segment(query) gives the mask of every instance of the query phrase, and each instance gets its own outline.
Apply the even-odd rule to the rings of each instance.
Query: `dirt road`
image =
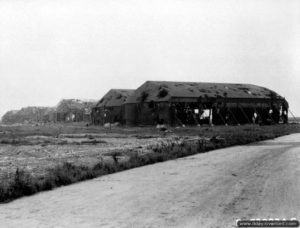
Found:
[[[235,227],[235,220],[239,218],[300,218],[300,134],[291,135],[250,145],[233,147],[139,168],[103,177],[77,184],[38,194],[31,197],[26,197],[7,204],[0,205],[0,227],[126,227]]]

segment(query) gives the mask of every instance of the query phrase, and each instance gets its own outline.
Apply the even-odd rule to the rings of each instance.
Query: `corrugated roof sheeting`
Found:
[[[121,106],[127,99],[127,98],[133,94],[134,90],[124,89],[112,89],[108,91],[96,105],[96,107],[108,107]]]
[[[170,101],[174,97],[190,98],[194,97],[197,98],[201,97],[206,98],[216,98],[220,97],[227,98],[244,98],[251,99],[255,98],[264,99],[284,99],[275,92],[269,89],[262,87],[250,84],[242,84],[220,83],[207,83],[185,82],[178,82],[156,81],[147,81],[141,86],[129,97],[125,103],[133,103],[148,102],[152,101],[157,102]]]

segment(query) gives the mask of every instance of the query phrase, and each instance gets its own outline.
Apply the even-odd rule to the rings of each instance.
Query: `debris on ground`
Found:
[[[226,140],[224,140],[226,139],[219,136],[213,136],[210,140],[211,142],[218,143],[225,143]]]
[[[105,123],[104,126],[104,128],[109,129],[107,128],[111,128],[111,123]]]
[[[157,124],[156,128],[160,130],[161,131],[166,131],[168,129],[166,125],[162,124]]]
[[[163,132],[167,133],[173,133],[173,131],[168,129]]]

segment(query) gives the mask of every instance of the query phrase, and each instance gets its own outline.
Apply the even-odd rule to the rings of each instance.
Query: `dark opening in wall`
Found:
[[[155,107],[155,104],[153,100],[152,100],[148,103],[148,107],[152,109]]]

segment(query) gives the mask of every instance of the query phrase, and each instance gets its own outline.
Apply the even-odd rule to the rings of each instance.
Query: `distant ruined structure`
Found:
[[[9,111],[2,117],[2,121],[4,124],[25,123],[51,123],[62,122],[60,123],[69,122],[86,122],[91,123],[91,112],[92,108],[95,104],[95,102],[90,100],[68,99],[62,99],[56,107],[27,107],[20,110]]]
[[[91,122],[91,112],[92,108],[95,104],[95,102],[93,101],[88,101],[76,99],[64,99],[59,102],[59,103],[56,108],[54,114],[54,121],[57,122]]]

